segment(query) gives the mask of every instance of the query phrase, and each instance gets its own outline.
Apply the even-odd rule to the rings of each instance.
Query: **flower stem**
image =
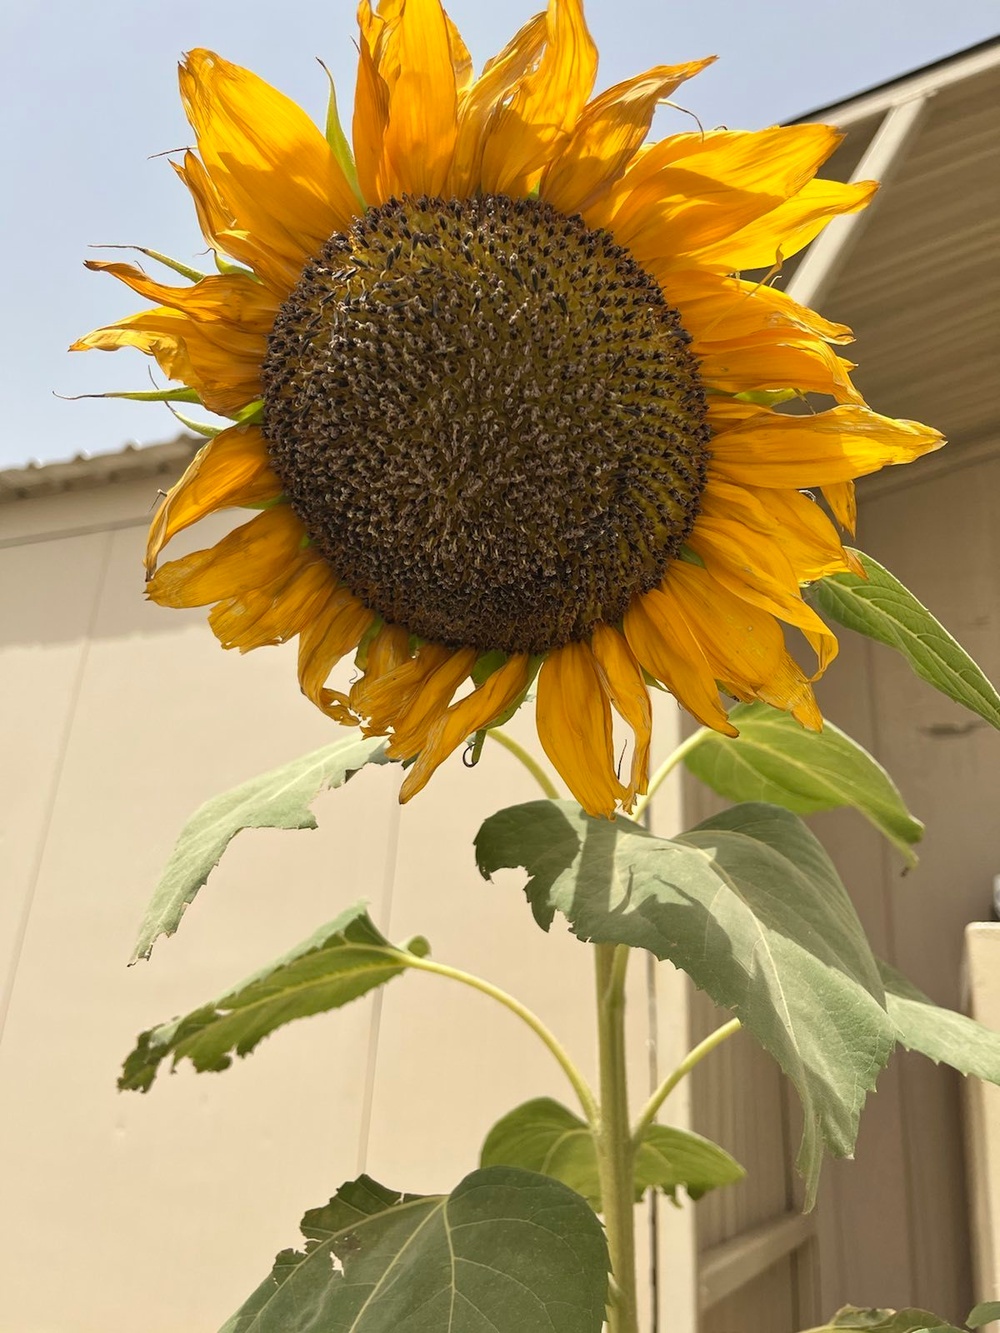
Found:
[[[456,968],[405,952],[403,956],[407,967],[432,973],[459,982],[492,998],[512,1012],[528,1026],[549,1050],[559,1064],[576,1093],[589,1125],[596,1124],[600,1114],[594,1094],[562,1044],[536,1014],[508,993],[479,977]]]
[[[559,799],[559,792],[543,768],[530,753],[508,735],[498,728],[492,728],[487,731],[487,735],[516,757],[536,780],[544,793],[550,799]]]
[[[691,1050],[676,1068],[660,1085],[647,1102],[637,1120],[632,1137],[633,1147],[637,1148],[644,1132],[653,1122],[660,1107],[679,1082],[704,1058],[719,1045],[741,1028],[741,1022],[737,1017],[717,1029]]]
[[[678,764],[707,737],[713,734],[709,728],[702,727],[675,748],[653,774],[646,793],[638,799],[630,818],[638,822],[658,789]]]
[[[634,1223],[633,1150],[629,1124],[626,1065],[624,981],[628,950],[623,946],[597,944],[595,952],[600,1084],[600,1113],[594,1133],[601,1190],[602,1210],[608,1241],[612,1273],[612,1296],[608,1311],[608,1333],[638,1333]]]

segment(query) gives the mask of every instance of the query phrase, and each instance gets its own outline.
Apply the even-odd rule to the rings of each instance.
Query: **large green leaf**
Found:
[[[899,972],[886,963],[880,963],[879,967],[885,989],[888,1013],[896,1027],[899,1042],[909,1050],[919,1052],[937,1063],[944,1063],[963,1073],[1000,1085],[1000,1034],[957,1012],[938,1006]]]
[[[1000,1321],[1000,1301],[988,1301],[977,1305],[970,1314],[967,1320],[967,1326],[972,1329],[977,1329],[988,1323],[995,1321]]]
[[[311,829],[318,826],[309,806],[322,790],[340,786],[366,765],[387,763],[384,740],[353,735],[295,760],[208,801],[184,826],[146,912],[132,961],[149,957],[157,937],[175,933],[184,912],[219,861],[230,841],[242,830],[252,828]]]
[[[305,1249],[280,1253],[269,1277],[221,1330],[226,1333],[456,1333],[600,1333],[605,1317],[608,1259],[603,1230],[586,1201],[563,1185],[545,1176],[506,1167],[473,1172],[448,1196],[419,1197],[396,1194],[364,1176],[343,1186],[326,1207],[306,1213],[301,1226]]]
[[[499,1120],[486,1137],[481,1154],[481,1166],[515,1166],[554,1177],[585,1197],[596,1211],[602,1211],[596,1151],[592,1134],[586,1123],[562,1105],[549,1098],[537,1098],[519,1106]],[[730,1155],[713,1142],[684,1130],[654,1124],[647,1127],[637,1153],[634,1167],[636,1200],[649,1188],[661,1189],[676,1199],[678,1189],[683,1188],[696,1200],[711,1189],[741,1180],[746,1172]]]
[[[220,1071],[231,1065],[233,1055],[246,1056],[267,1035],[291,1021],[339,1007],[386,983],[406,969],[410,958],[427,956],[427,942],[419,937],[397,949],[382,936],[366,914],[364,903],[348,909],[297,947],[246,980],[219,1000],[205,1005],[187,1015],[142,1033],[133,1052],[127,1057],[119,1084],[120,1089],[148,1091],[164,1058],[172,1059],[172,1067],[187,1057],[199,1071]]]
[[[917,860],[910,847],[923,836],[923,825],[910,814],[889,775],[866,750],[828,721],[820,733],[805,730],[789,715],[762,703],[734,707],[729,718],[741,733],[733,739],[707,729],[684,761],[693,775],[730,801],[768,801],[802,815],[844,806],[854,807],[896,846],[911,867]]]
[[[798,1163],[807,1183],[807,1204],[814,1202],[824,1142],[837,1156],[852,1153],[860,1110],[895,1042],[895,1029],[886,1012],[879,972],[851,902],[824,850],[798,817],[775,806],[752,804],[735,807],[672,840],[658,838],[622,818],[612,821],[589,818],[570,802],[540,801],[503,810],[486,821],[476,839],[478,865],[486,878],[502,867],[526,867],[529,877],[526,892],[538,922],[547,929],[558,909],[581,939],[640,947],[681,967],[716,1003],[733,1010],[791,1078],[804,1105],[804,1132]]]
[[[814,583],[812,595],[822,610],[839,624],[902,652],[919,678],[1000,729],[1000,695],[976,663],[947,630],[930,613],[893,575],[865,553],[856,552],[868,576],[867,580],[846,572],[834,575]]]
[[[961,1333],[952,1324],[925,1310],[912,1308],[898,1311],[847,1306],[838,1311],[830,1323],[808,1331],[808,1333],[889,1333]]]

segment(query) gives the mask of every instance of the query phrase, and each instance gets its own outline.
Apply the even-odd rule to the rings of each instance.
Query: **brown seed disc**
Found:
[[[449,645],[541,654],[620,619],[633,595],[656,586],[692,529],[705,483],[709,439],[703,391],[687,334],[655,281],[609,236],[538,201],[485,195],[464,201],[406,197],[370,211],[345,234],[335,233],[308,266],[277,316],[264,365],[264,429],[272,460],[294,509],[337,575],[366,605],[417,636]]]

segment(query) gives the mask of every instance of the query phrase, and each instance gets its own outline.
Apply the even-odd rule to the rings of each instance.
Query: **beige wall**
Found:
[[[842,656],[823,685],[822,703],[829,716],[874,752],[894,777],[912,810],[927,826],[917,869],[907,875],[882,839],[854,816],[844,813],[817,818],[816,827],[851,890],[874,948],[941,1004],[960,1007],[965,923],[990,918],[992,878],[998,872],[997,793],[1000,789],[1000,745],[996,731],[916,678],[899,655],[851,635],[842,636]],[[856,1163],[838,1163],[828,1172],[820,1203],[823,1303],[918,1305],[962,1323],[973,1303],[987,1296],[973,1284],[961,1112],[961,1077],[916,1055],[900,1054],[891,1061],[863,1115]],[[956,446],[912,470],[889,470],[865,488],[860,508],[865,549],[887,566],[942,620],[994,681],[1000,679],[1000,551],[997,544],[996,498],[1000,490],[1000,448],[995,437],[976,448]],[[872,1243],[873,1219],[878,1228],[878,1245]]]
[[[496,746],[471,773],[455,757],[416,803],[399,812],[396,769],[372,770],[318,802],[319,832],[255,832],[238,838],[172,940],[159,942],[151,963],[125,968],[142,910],[182,823],[205,798],[334,738],[337,731],[297,694],[293,648],[225,655],[197,613],[161,611],[141,598],[140,552],[158,480],[120,482],[0,505],[0,707],[4,760],[0,777],[3,894],[0,898],[0,1307],[2,1333],[134,1333],[212,1333],[265,1273],[275,1252],[296,1241],[298,1217],[362,1167],[394,1188],[445,1190],[475,1166],[482,1137],[499,1114],[533,1095],[571,1099],[549,1055],[505,1010],[437,978],[407,975],[372,999],[283,1030],[225,1074],[162,1076],[148,1096],[115,1092],[118,1068],[139,1030],[214,996],[360,897],[372,900],[374,917],[392,937],[426,933],[438,958],[484,974],[535,1007],[592,1072],[589,952],[556,926],[548,939],[534,927],[513,872],[487,886],[476,873],[470,841],[486,813],[537,794],[521,768]],[[660,1209],[664,1300],[672,1306],[671,1333],[695,1328],[692,1209]],[[668,1070],[687,1030],[683,988],[667,967],[658,970],[659,1061]],[[637,1100],[648,1089],[645,969],[635,966],[632,979],[633,1071]],[[663,699],[657,738],[662,752],[676,730],[677,710]],[[671,1105],[675,1122],[688,1114],[683,1090]],[[513,729],[534,744],[529,717]],[[657,818],[671,821],[670,797]]]
[[[1000,1087],[969,1080],[966,1088],[967,1160],[969,1189],[972,1206],[972,1262],[975,1285],[979,1300],[1000,1300]],[[979,923],[968,927],[966,933],[966,983],[968,1012],[979,1021],[1000,1031],[1000,923]],[[986,1333],[1000,1333],[1000,1320],[986,1326]]]

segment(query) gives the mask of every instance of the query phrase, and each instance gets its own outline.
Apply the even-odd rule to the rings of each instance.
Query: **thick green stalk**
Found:
[[[598,943],[595,948],[598,1025],[600,1112],[595,1135],[603,1215],[609,1246],[613,1283],[608,1312],[608,1333],[638,1333],[634,1219],[633,1150],[629,1119],[626,1064],[624,980],[627,951],[624,947]]]

